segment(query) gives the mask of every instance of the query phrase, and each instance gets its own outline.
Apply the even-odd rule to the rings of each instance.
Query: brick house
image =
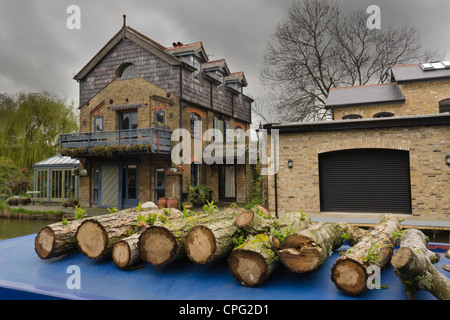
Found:
[[[396,66],[391,69],[391,82],[380,84],[331,89],[325,106],[333,113],[331,121],[284,124],[269,124],[264,127],[269,130],[279,129],[279,170],[277,174],[269,177],[268,198],[270,210],[280,215],[286,212],[301,210],[312,213],[335,212],[380,213],[388,212],[430,217],[434,216],[450,217],[450,62]]]
[[[82,206],[115,207],[121,208],[135,206],[140,202],[151,201],[157,202],[159,197],[176,197],[180,205],[185,199],[189,185],[206,185],[212,192],[212,200],[245,203],[249,171],[244,164],[222,164],[205,165],[204,159],[192,158],[180,168],[172,164],[171,151],[175,143],[170,140],[174,129],[184,128],[190,131],[192,140],[199,139],[204,147],[209,141],[205,141],[204,132],[208,129],[217,128],[225,135],[225,129],[234,129],[241,134],[251,127],[251,100],[242,90],[248,85],[243,72],[231,73],[225,60],[210,61],[202,43],[184,44],[177,42],[170,47],[165,47],[126,25],[124,17],[124,24],[117,34],[73,77],[79,84],[80,108],[80,133],[61,134],[61,153],[80,159],[79,199]]]

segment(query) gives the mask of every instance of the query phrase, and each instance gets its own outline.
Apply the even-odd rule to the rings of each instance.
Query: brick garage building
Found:
[[[265,125],[268,130],[279,129],[279,170],[277,175],[269,176],[268,199],[270,210],[281,215],[287,212],[301,210],[312,213],[329,212],[390,213],[402,213],[430,217],[435,216],[450,217],[450,116],[449,109],[450,87],[450,71],[448,62],[392,67],[392,82],[385,84],[331,89],[326,106],[332,110],[333,120],[321,122]]]
[[[252,99],[245,95],[243,90],[247,83],[243,72],[230,72],[225,60],[210,61],[201,42],[190,44],[175,43],[170,47],[165,47],[126,25],[124,19],[124,25],[119,31],[88,63],[74,78],[80,84],[80,133],[61,134],[61,152],[80,160],[79,200],[82,206],[115,207],[121,208],[135,206],[140,202],[152,201],[157,202],[159,197],[175,197],[180,205],[185,199],[189,185],[206,185],[212,192],[212,199],[216,202],[223,201],[245,203],[250,171],[245,164],[224,165],[220,164],[206,165],[203,159],[191,158],[184,162],[180,172],[172,172],[177,168],[172,162],[171,153],[174,142],[170,141],[173,130],[183,128],[190,132],[192,140],[201,140],[203,147],[212,141],[204,141],[204,131],[214,128],[223,133],[225,140],[233,143],[242,141],[244,135],[226,136],[226,129],[235,129],[235,133],[242,133],[250,128]]]

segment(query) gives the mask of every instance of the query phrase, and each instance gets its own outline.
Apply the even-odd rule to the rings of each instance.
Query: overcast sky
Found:
[[[225,58],[231,72],[244,71],[249,84],[245,92],[255,98],[264,92],[259,79],[259,74],[266,46],[277,25],[286,16],[291,0],[94,0],[0,0],[0,92],[14,94],[21,91],[26,92],[47,90],[78,103],[78,83],[72,78],[116,33],[122,27],[122,15],[127,14],[127,25],[165,46],[170,46],[175,41],[186,43],[202,41],[205,49],[212,60]],[[450,20],[448,16],[450,1],[445,0],[338,0],[339,6],[344,10],[361,9],[365,11],[369,5],[378,5],[381,10],[381,27],[415,26],[419,32],[424,48],[445,53],[445,59],[450,59]],[[81,30],[69,30],[65,25],[70,15],[66,12],[69,5],[78,5],[81,10]]]

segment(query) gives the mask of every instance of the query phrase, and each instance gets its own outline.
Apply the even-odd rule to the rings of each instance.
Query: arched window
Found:
[[[125,79],[136,78],[138,75],[137,69],[134,64],[130,63],[124,63],[117,69],[116,74],[116,79]]]
[[[244,140],[244,134],[243,129],[239,126],[237,126],[235,130],[236,140],[236,142],[243,142]]]
[[[196,113],[192,113],[190,114],[191,132],[193,133],[193,137],[196,138],[201,138],[202,134],[202,121],[201,116]]]
[[[375,118],[379,118],[392,117],[396,116],[393,113],[389,112],[381,112],[376,114],[372,117]]]
[[[343,120],[361,119],[362,119],[362,116],[357,114],[350,114],[343,116],[342,119]]]
[[[442,100],[439,103],[439,113],[443,113],[450,112],[450,98]]]

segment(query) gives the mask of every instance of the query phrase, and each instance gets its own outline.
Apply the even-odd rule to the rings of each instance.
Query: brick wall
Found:
[[[445,164],[445,156],[450,153],[450,126],[432,126],[350,130],[339,130],[322,132],[280,133],[280,155],[279,159],[280,167],[277,181],[278,189],[278,211],[280,216],[287,212],[301,210],[305,212],[320,213],[320,199],[318,158],[320,153],[340,150],[364,148],[379,148],[403,150],[410,151],[410,161],[412,211],[413,215],[425,216],[429,218],[436,216],[450,216],[450,190],[449,186],[450,176],[450,167]],[[270,211],[275,212],[274,193],[274,176],[269,176],[268,198]],[[294,162],[293,168],[289,169],[286,162],[291,158]]]
[[[373,118],[374,115],[380,112],[389,112],[393,113],[397,116],[416,115],[435,114],[439,114],[439,101],[450,98],[450,80],[430,81],[418,82],[407,84],[399,84],[403,94],[406,99],[405,103],[370,106],[347,108],[334,108],[334,120],[340,120],[344,116],[350,114],[358,114],[365,118]]]

